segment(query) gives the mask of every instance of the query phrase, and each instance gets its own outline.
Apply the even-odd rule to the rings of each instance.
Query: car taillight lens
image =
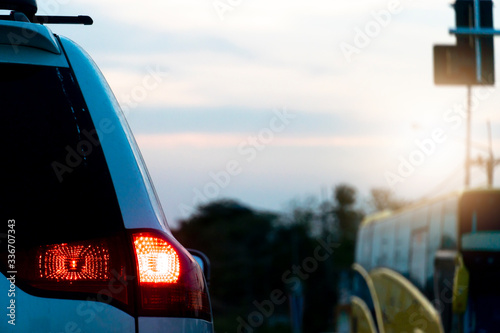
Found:
[[[132,237],[137,265],[137,271],[140,300],[140,315],[149,316],[160,316],[191,317],[211,320],[211,314],[209,300],[202,272],[192,257],[171,237],[162,233],[148,231],[133,233]]]
[[[20,249],[16,256],[17,275],[21,285],[26,284],[30,286],[30,293],[46,297],[77,299],[89,299],[109,303],[127,311],[132,311],[133,302],[131,292],[132,282],[135,278],[134,272],[131,268],[133,261],[129,259],[125,233],[118,236],[111,236],[107,238],[59,243],[46,244]]]
[[[103,245],[72,245],[65,243],[42,247],[39,252],[39,262],[40,278],[44,279],[62,281],[105,281],[108,277],[110,262],[109,251],[107,247]]]
[[[131,230],[128,235],[124,233],[104,238],[36,245],[28,244],[16,247],[16,285],[28,292],[36,296],[97,301],[107,303],[117,307],[134,316],[182,317],[195,318],[211,321],[211,312],[208,294],[202,271],[190,254],[171,236],[155,230]],[[3,273],[9,271],[7,257],[5,253],[0,260],[0,268]]]
[[[179,280],[180,271],[179,256],[173,247],[165,241],[157,237],[134,235],[134,246],[137,258],[138,266],[139,284],[155,283],[159,284],[164,283],[175,283]]]

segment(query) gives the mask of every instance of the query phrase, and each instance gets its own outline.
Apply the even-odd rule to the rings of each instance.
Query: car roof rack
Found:
[[[28,22],[43,24],[75,24],[92,25],[93,21],[91,17],[87,16],[57,16],[35,15],[38,9],[36,0],[0,0],[0,10],[12,10],[11,15],[0,15],[0,20]]]
[[[43,24],[75,24],[92,25],[93,21],[91,17],[82,15],[76,16],[44,16],[39,15],[35,16],[33,22]]]

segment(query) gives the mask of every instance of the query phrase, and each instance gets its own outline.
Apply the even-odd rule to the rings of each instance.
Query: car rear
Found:
[[[26,22],[25,18],[37,19],[19,12],[0,19],[0,134],[3,148],[0,235],[0,277],[1,307],[5,312],[0,323],[0,332],[213,332],[208,292],[202,271],[191,255],[172,236],[140,153],[116,100],[97,66],[81,48],[69,39],[55,35],[44,25]],[[23,9],[12,5],[15,0],[10,0],[7,9]]]

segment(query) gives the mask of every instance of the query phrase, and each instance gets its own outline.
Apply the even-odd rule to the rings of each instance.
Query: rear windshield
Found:
[[[461,229],[462,233],[471,233],[485,231],[500,231],[500,192],[473,192],[465,194],[464,195],[461,202]]]
[[[0,64],[0,134],[2,146],[0,205],[2,218],[0,222],[1,242],[5,242],[5,235],[9,218],[16,220],[16,245],[28,245],[79,240],[105,236],[124,227],[115,192],[96,131],[72,71],[68,68],[63,68],[27,65]]]

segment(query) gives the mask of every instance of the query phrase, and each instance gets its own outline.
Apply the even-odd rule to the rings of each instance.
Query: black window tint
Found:
[[[441,249],[456,249],[457,245],[457,199],[451,199],[445,202],[444,213],[442,223],[443,223],[442,234]]]
[[[0,205],[3,219],[0,223],[0,231],[4,232],[8,219],[16,219],[17,244],[29,245],[103,237],[124,227],[115,192],[99,140],[82,95],[71,70],[67,68],[5,64],[0,64],[0,131],[2,146],[4,150],[0,175],[2,184]]]
[[[461,233],[471,233],[485,231],[496,231],[500,230],[500,226],[498,220],[498,215],[500,208],[500,193],[496,192],[486,192],[480,193],[468,193],[464,195],[461,201]]]

